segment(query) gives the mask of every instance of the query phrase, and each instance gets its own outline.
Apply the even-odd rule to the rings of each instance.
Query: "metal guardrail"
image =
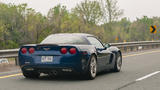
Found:
[[[115,46],[121,49],[122,52],[136,51],[142,50],[145,49],[149,49],[156,48],[160,47],[160,41],[138,41],[136,42],[131,42],[117,43],[111,43],[111,46]]]
[[[19,49],[10,49],[6,50],[0,50],[0,58],[15,58],[15,64],[18,65],[18,53]]]
[[[138,41],[136,42],[130,42],[116,43],[110,43],[111,46],[115,46],[121,49],[122,51],[122,52],[137,51],[144,49],[147,49],[156,48],[160,47],[160,41]],[[15,58],[16,65],[18,65],[18,53],[19,49],[10,49],[6,50],[0,50],[0,58]]]
[[[19,49],[9,49],[7,50],[0,50],[0,58],[13,58],[18,56],[18,53]]]

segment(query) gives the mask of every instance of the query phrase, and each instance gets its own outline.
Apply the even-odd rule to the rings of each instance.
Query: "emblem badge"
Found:
[[[46,51],[50,50],[50,48],[42,48]]]

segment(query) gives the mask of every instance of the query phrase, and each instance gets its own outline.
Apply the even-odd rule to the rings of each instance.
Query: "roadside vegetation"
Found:
[[[41,14],[41,13],[37,12],[33,9],[27,7],[27,4],[16,5],[12,4],[8,4],[0,3],[0,49],[4,49],[17,48],[22,45],[27,44],[33,43],[37,43],[41,42],[44,38],[50,34],[61,33],[88,33],[93,34],[97,36],[103,40],[103,42],[121,42],[138,41],[153,40],[151,39],[158,40],[160,34],[159,32],[153,36],[149,31],[150,26],[153,25],[157,25],[158,28],[160,24],[160,17],[154,17],[150,18],[146,16],[143,17],[131,22],[128,18],[121,18],[123,15],[123,10],[120,9],[116,0],[101,0],[97,1],[89,0],[84,0],[84,1],[76,5],[77,6],[71,9],[72,10],[68,10],[67,11],[66,6],[58,5],[50,9],[47,16]]]

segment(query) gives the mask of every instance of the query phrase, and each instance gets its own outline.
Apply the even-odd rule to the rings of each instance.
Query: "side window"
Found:
[[[91,44],[95,46],[97,48],[104,48],[102,44],[101,44],[99,40],[98,40],[94,37],[87,37],[87,38]]]

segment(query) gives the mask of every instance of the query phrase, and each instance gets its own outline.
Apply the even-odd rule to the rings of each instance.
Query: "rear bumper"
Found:
[[[42,73],[48,73],[57,72],[58,74],[62,74],[66,73],[70,74],[68,73],[73,74],[81,74],[85,73],[86,69],[83,69],[81,65],[73,65],[69,64],[71,65],[24,65],[20,66],[23,72],[24,71],[34,71]]]

